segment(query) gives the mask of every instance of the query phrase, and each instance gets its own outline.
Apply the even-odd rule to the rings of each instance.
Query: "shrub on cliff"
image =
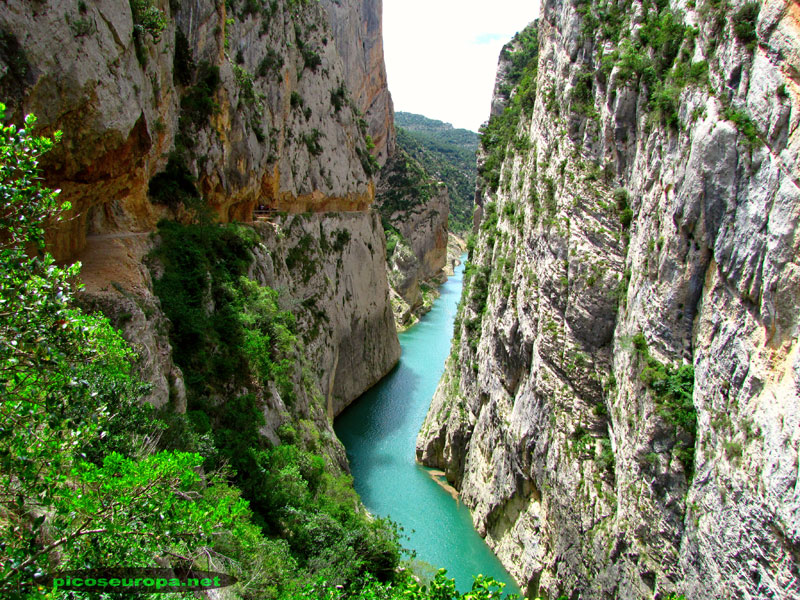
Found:
[[[684,465],[688,478],[693,477],[694,463],[694,448],[697,432],[697,413],[693,402],[694,366],[687,364],[672,365],[661,363],[650,354],[645,336],[640,332],[633,336],[632,343],[635,351],[645,364],[639,378],[654,391],[658,414],[669,424],[675,428],[675,454]]]
[[[195,179],[189,170],[184,160],[180,156],[173,154],[169,158],[165,169],[152,177],[149,183],[148,190],[149,195],[153,202],[167,205],[174,209],[183,204],[190,206],[201,202],[199,193],[195,185]]]
[[[757,39],[756,24],[760,8],[759,2],[748,2],[741,7],[733,16],[733,21],[734,33],[738,41],[746,45],[750,50],[754,49]]]
[[[134,31],[135,35],[143,36],[149,33],[157,42],[161,33],[167,27],[167,21],[163,12],[154,5],[153,0],[130,0],[130,4],[134,25]]]

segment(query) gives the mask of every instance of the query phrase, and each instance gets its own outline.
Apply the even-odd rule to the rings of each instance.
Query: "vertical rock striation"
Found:
[[[71,2],[26,2],[14,0],[5,4],[0,19],[2,39],[0,91],[17,116],[33,111],[45,131],[63,130],[63,141],[46,158],[47,183],[62,189],[62,198],[72,203],[72,218],[50,233],[50,248],[58,258],[72,257],[85,246],[87,235],[150,230],[162,216],[183,216],[183,208],[159,202],[149,185],[154,176],[165,171],[185,187],[189,178],[221,222],[251,220],[253,208],[261,204],[288,211],[365,210],[374,199],[373,170],[365,136],[368,126],[359,116],[367,100],[352,97],[351,90],[382,97],[384,114],[372,107],[371,119],[391,121],[391,103],[381,74],[380,16],[352,3],[340,6],[329,15],[318,3],[279,1],[260,4],[201,0],[180,3],[152,0],[163,16],[163,28],[143,25],[125,0],[75,4]],[[331,32],[363,29],[375,47],[360,59],[370,67],[360,71],[345,66]],[[354,48],[343,48],[349,61],[358,62]],[[383,135],[382,153],[391,145],[388,129]]]
[[[344,3],[340,0],[323,0],[322,4],[328,12],[336,46],[342,59],[347,85],[359,110],[365,115],[368,125],[368,132],[375,144],[377,157],[381,165],[394,153],[396,144],[393,103],[388,89],[383,47],[382,26],[382,0],[348,0]]]
[[[380,3],[336,2],[329,12],[318,2],[287,0],[264,2],[151,0],[147,19],[131,8],[149,4],[112,0],[85,2],[10,0],[0,12],[0,94],[18,120],[24,113],[35,112],[45,134],[62,129],[64,138],[46,158],[47,184],[62,190],[61,199],[73,204],[69,218],[49,229],[49,249],[58,259],[81,259],[87,288],[82,301],[107,313],[139,352],[139,373],[153,385],[147,400],[159,407],[171,401],[179,412],[186,408],[182,371],[173,363],[166,320],[153,293],[152,278],[159,279],[159,264],[146,258],[155,245],[151,235],[159,219],[250,222],[258,205],[291,213],[316,213],[296,221],[272,215],[270,225],[259,225],[264,241],[251,266],[257,281],[286,289],[297,302],[286,302],[303,326],[300,337],[314,361],[313,393],[298,393],[307,400],[327,393],[328,409],[316,412],[319,427],[335,439],[327,421],[391,369],[399,356],[384,267],[385,243],[377,217],[369,210],[375,196],[376,155],[383,158],[393,145],[392,110],[383,64]],[[287,258],[299,244],[313,254],[320,270],[312,277],[286,268]],[[287,409],[273,395],[273,431]],[[299,405],[292,408],[298,414],[314,412]],[[370,132],[377,146],[371,154]]]
[[[549,597],[642,599],[685,593],[687,598],[800,598],[800,497],[797,484],[800,441],[800,361],[798,343],[800,189],[797,176],[799,96],[796,65],[800,40],[795,5],[781,0],[752,4],[622,2],[615,5],[549,0],[542,5],[542,17],[503,51],[492,109],[494,118],[483,137],[475,244],[457,320],[452,353],[416,445],[420,462],[444,469],[471,510],[476,527],[523,587]]]

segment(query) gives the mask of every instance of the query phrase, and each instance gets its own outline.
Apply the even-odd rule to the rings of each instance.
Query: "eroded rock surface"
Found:
[[[674,60],[708,74],[677,85],[673,71],[664,71],[673,104],[661,104],[613,51],[622,47],[602,37],[615,28],[596,15],[597,5],[548,0],[541,7],[533,89],[508,91],[515,45],[503,52],[492,112],[498,116],[517,93],[533,91],[531,108],[522,113],[507,147],[496,189],[486,180],[478,188],[477,238],[451,356],[416,445],[420,461],[444,470],[472,511],[474,524],[522,586],[548,597],[643,599],[684,593],[687,598],[800,598],[800,497],[797,486],[800,439],[800,363],[798,341],[800,187],[797,179],[799,88],[794,72],[800,45],[794,4],[775,0],[761,4],[755,25],[756,41],[749,46],[732,27],[739,3],[715,20],[712,8],[671,3],[671,14],[699,31],[680,40]],[[659,381],[677,382],[680,366],[691,367],[692,406],[677,410]],[[648,21],[647,7],[635,1],[627,5],[617,26],[623,40]],[[604,27],[587,24],[587,7]]]
[[[382,157],[392,146],[393,128],[380,130],[379,123],[391,123],[391,101],[383,78],[380,14],[355,2],[341,3],[330,15],[318,2],[272,2],[253,12],[237,2],[229,13],[226,3],[203,0],[178,3],[156,0],[154,6],[164,14],[164,31],[136,33],[129,1],[117,0],[81,3],[59,0],[30,2],[11,0],[0,13],[3,46],[0,90],[16,116],[34,112],[44,133],[63,130],[63,140],[46,158],[45,170],[49,185],[62,189],[62,199],[73,203],[72,218],[50,232],[50,250],[59,258],[71,257],[84,248],[87,235],[150,230],[164,216],[187,218],[185,207],[154,203],[148,187],[152,177],[165,169],[170,153],[178,156],[219,221],[251,221],[253,209],[260,204],[290,212],[366,210],[374,199],[373,169],[365,137],[371,129]],[[333,33],[364,30],[362,55],[349,45],[341,44]],[[370,123],[358,116],[365,110]]]

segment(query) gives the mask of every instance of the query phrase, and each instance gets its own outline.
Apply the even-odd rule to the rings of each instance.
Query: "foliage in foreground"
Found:
[[[184,225],[165,221],[159,224],[160,244],[154,255],[161,261],[161,275],[153,286],[172,325],[170,336],[175,358],[186,378],[188,411],[185,418],[172,417],[173,427],[166,442],[168,448],[202,452],[207,469],[230,468],[231,479],[250,503],[254,520],[266,536],[285,542],[285,556],[290,574],[273,573],[277,589],[292,588],[307,577],[324,577],[338,585],[347,585],[367,574],[388,580],[401,559],[394,524],[380,519],[369,519],[361,510],[350,479],[325,459],[326,446],[312,420],[303,420],[280,428],[281,444],[273,447],[259,431],[266,425],[261,398],[272,383],[288,407],[299,402],[301,394],[309,404],[320,400],[304,369],[303,346],[297,334],[294,315],[280,308],[278,291],[260,285],[246,276],[257,240],[254,230],[238,225]]]
[[[192,453],[151,451],[159,426],[137,400],[144,387],[130,375],[131,350],[104,317],[88,315],[73,306],[79,265],[62,268],[44,250],[44,225],[59,212],[57,193],[41,186],[38,168],[39,157],[53,146],[53,141],[30,134],[36,120],[30,115],[21,130],[12,125],[0,127],[0,313],[0,549],[0,584],[4,597],[35,597],[45,592],[30,587],[35,576],[59,568],[87,568],[93,565],[152,566],[156,556],[190,554],[213,544],[214,538],[226,531],[236,536],[247,524],[249,510],[236,491],[226,486],[217,473],[200,474],[201,457]]]
[[[503,595],[504,583],[479,575],[475,577],[472,587],[468,592],[461,593],[456,589],[454,580],[446,576],[446,571],[442,568],[429,584],[422,583],[406,573],[400,573],[394,582],[382,583],[368,577],[361,583],[359,589],[345,589],[321,583],[307,586],[292,600],[344,600],[349,599],[370,600],[515,600],[519,597],[515,594]]]

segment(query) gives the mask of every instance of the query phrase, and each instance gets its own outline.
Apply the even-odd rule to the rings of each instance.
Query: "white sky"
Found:
[[[389,89],[393,98],[395,110],[415,113],[450,123],[456,127],[477,131],[481,123],[488,119],[498,57],[501,47],[538,15],[539,0],[384,0],[383,28],[385,57]]]

